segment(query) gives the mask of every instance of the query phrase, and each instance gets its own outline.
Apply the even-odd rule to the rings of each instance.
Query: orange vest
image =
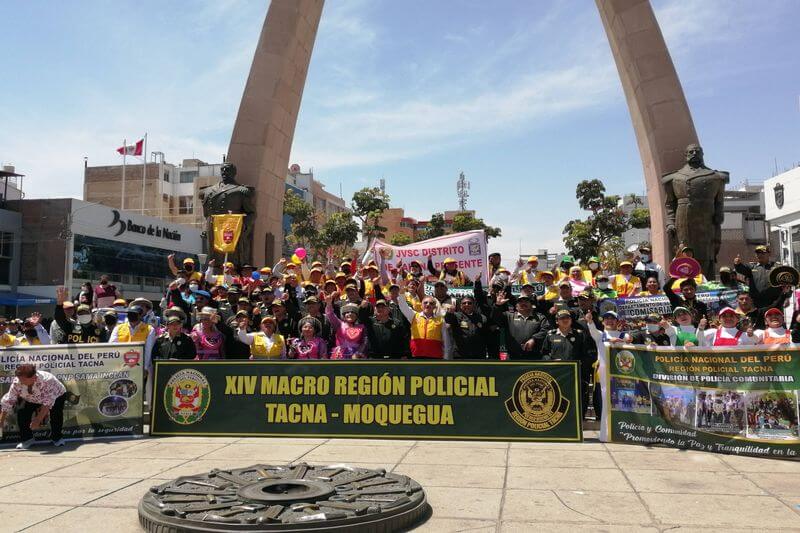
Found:
[[[443,350],[443,335],[444,317],[437,315],[428,319],[424,314],[417,312],[411,323],[411,337],[410,346],[413,357],[426,358],[442,359],[444,355]]]

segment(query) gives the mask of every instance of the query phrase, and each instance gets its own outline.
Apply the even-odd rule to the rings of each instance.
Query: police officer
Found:
[[[183,322],[182,318],[172,313],[166,320],[166,331],[157,338],[154,345],[152,355],[153,360],[183,359],[188,360],[194,359],[196,355],[196,350],[194,342],[189,336],[182,332],[182,326]]]
[[[645,330],[633,332],[632,339],[633,344],[639,344],[651,346],[671,346],[670,337],[666,334],[663,322],[663,318],[658,314],[651,313],[645,319]]]
[[[772,269],[780,264],[771,260],[769,247],[765,245],[760,245],[755,248],[755,252],[757,263],[753,266],[743,263],[738,255],[734,260],[734,266],[736,273],[743,277],[748,281],[749,287],[756,307],[760,308],[770,306],[775,300],[779,298],[782,290],[781,287],[772,287],[769,281],[769,274]]]
[[[74,344],[85,343],[96,343],[107,342],[109,337],[109,332],[104,328],[98,327],[92,319],[92,314],[91,309],[88,305],[84,304],[79,305],[75,311],[75,318],[70,318],[66,315],[62,306],[68,294],[66,287],[59,287],[57,290],[57,302],[54,319],[63,335],[60,339],[60,343]]]
[[[374,359],[398,359],[408,355],[408,327],[406,323],[394,317],[387,302],[380,298],[374,305],[374,316],[369,316],[370,307],[365,305],[359,307],[359,321],[365,325],[369,341],[368,356]]]
[[[497,323],[504,333],[505,343],[508,354],[512,359],[539,359],[541,343],[547,333],[548,327],[548,321],[546,317],[535,310],[530,297],[522,295],[517,298],[516,311],[507,311],[508,296],[504,291],[497,295],[492,319]]]
[[[589,384],[591,380],[593,360],[588,348],[585,334],[581,331],[573,328],[573,316],[569,310],[563,309],[556,312],[556,319],[557,327],[549,331],[544,340],[541,351],[544,360],[580,361],[580,369],[582,404],[582,412],[585,414],[588,403]]]
[[[477,310],[474,296],[464,296],[459,303],[459,311],[454,311],[451,307],[445,315],[445,321],[449,326],[455,344],[454,359],[486,359],[487,351],[488,320]]]

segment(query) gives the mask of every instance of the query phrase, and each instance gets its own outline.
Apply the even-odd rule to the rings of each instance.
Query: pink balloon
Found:
[[[305,249],[301,247],[295,250],[295,255],[302,260],[306,257],[307,253]]]

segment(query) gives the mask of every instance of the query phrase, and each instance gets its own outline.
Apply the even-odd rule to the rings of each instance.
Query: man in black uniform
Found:
[[[193,340],[187,335],[182,332],[182,319],[178,316],[173,314],[168,317],[166,321],[166,331],[156,339],[152,353],[153,360],[161,360],[178,359],[191,360],[195,358],[196,354],[196,349]]]
[[[696,299],[696,290],[697,286],[696,281],[692,278],[685,279],[680,283],[681,296],[676,295],[673,290],[673,285],[677,278],[670,278],[664,286],[663,290],[671,305],[673,310],[678,307],[683,307],[689,310],[692,315],[693,326],[697,327],[701,319],[708,317],[708,309],[706,304]]]
[[[449,310],[445,315],[445,321],[449,326],[455,344],[454,359],[478,359],[485,360],[487,356],[487,347],[486,342],[488,326],[488,321],[476,308],[475,298],[471,296],[464,296],[459,303],[460,311]]]
[[[54,319],[57,323],[59,330],[64,333],[60,343],[74,344],[83,343],[96,343],[107,342],[110,334],[106,329],[98,327],[93,321],[92,316],[91,309],[88,305],[82,304],[78,306],[75,312],[75,318],[68,318],[64,311],[62,305],[68,294],[66,288],[60,286],[57,290],[57,304],[55,310]]]
[[[364,305],[359,306],[359,321],[365,325],[369,341],[368,356],[375,359],[399,359],[407,355],[408,350],[407,327],[405,323],[393,317],[389,306],[385,300],[380,299],[375,302],[374,309],[374,316],[370,316],[370,306]]]
[[[772,287],[769,281],[769,273],[775,267],[780,264],[770,260],[770,251],[768,247],[764,245],[760,245],[755,248],[757,264],[752,267],[742,262],[738,255],[734,260],[734,266],[736,273],[740,275],[748,282],[753,299],[756,307],[760,308],[768,307],[781,296],[782,287]]]
[[[534,309],[530,297],[526,296],[517,297],[516,311],[507,311],[508,295],[504,291],[496,296],[493,319],[504,332],[506,349],[511,359],[518,360],[536,360],[540,358],[541,343],[547,334],[548,321],[546,317]]]
[[[645,330],[641,330],[633,332],[632,337],[633,344],[653,346],[671,346],[670,337],[665,332],[663,318],[657,314],[650,314],[645,318],[646,326]]]
[[[581,331],[574,329],[572,315],[569,310],[563,309],[556,312],[556,319],[557,327],[549,331],[544,340],[541,352],[545,360],[580,361],[580,370],[582,405],[581,411],[584,415],[588,406],[588,395],[592,372],[593,361],[589,352],[585,334]]]

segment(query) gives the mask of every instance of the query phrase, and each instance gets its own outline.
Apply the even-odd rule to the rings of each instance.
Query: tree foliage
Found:
[[[581,181],[576,188],[576,195],[580,208],[592,213],[584,220],[577,219],[569,221],[563,231],[565,245],[570,254],[585,260],[592,256],[604,255],[609,258],[623,248],[621,235],[632,227],[649,227],[649,211],[644,208],[637,208],[632,211],[631,216],[626,215],[621,208],[617,207],[619,196],[605,195],[605,186],[599,179]]]
[[[390,199],[388,195],[379,188],[375,187],[371,188],[367,187],[355,192],[352,199],[351,207],[353,214],[361,223],[361,231],[362,235],[367,242],[371,241],[376,238],[384,237],[384,232],[388,229],[380,225],[380,220],[383,214],[390,206]]]
[[[397,246],[404,246],[412,243],[414,240],[413,238],[405,234],[401,233],[397,233],[392,236],[390,240],[390,244]]]
[[[327,221],[320,227],[319,238],[319,245],[325,248],[332,249],[334,257],[348,256],[358,237],[359,231],[359,224],[354,220],[351,212],[344,211],[331,214]]]
[[[463,212],[455,215],[452,226],[452,229],[454,233],[473,230],[484,230],[487,238],[495,238],[501,236],[501,229],[497,227],[487,226],[482,218],[475,218],[473,214],[468,212]]]
[[[318,221],[318,217],[315,208],[298,195],[291,190],[287,190],[285,194],[284,203],[284,214],[291,217],[291,232],[287,237],[288,241],[296,246],[301,246],[307,248],[313,248],[317,246],[319,238]]]
[[[431,219],[427,227],[419,236],[418,240],[424,240],[446,235],[444,216],[443,213],[433,213]]]

